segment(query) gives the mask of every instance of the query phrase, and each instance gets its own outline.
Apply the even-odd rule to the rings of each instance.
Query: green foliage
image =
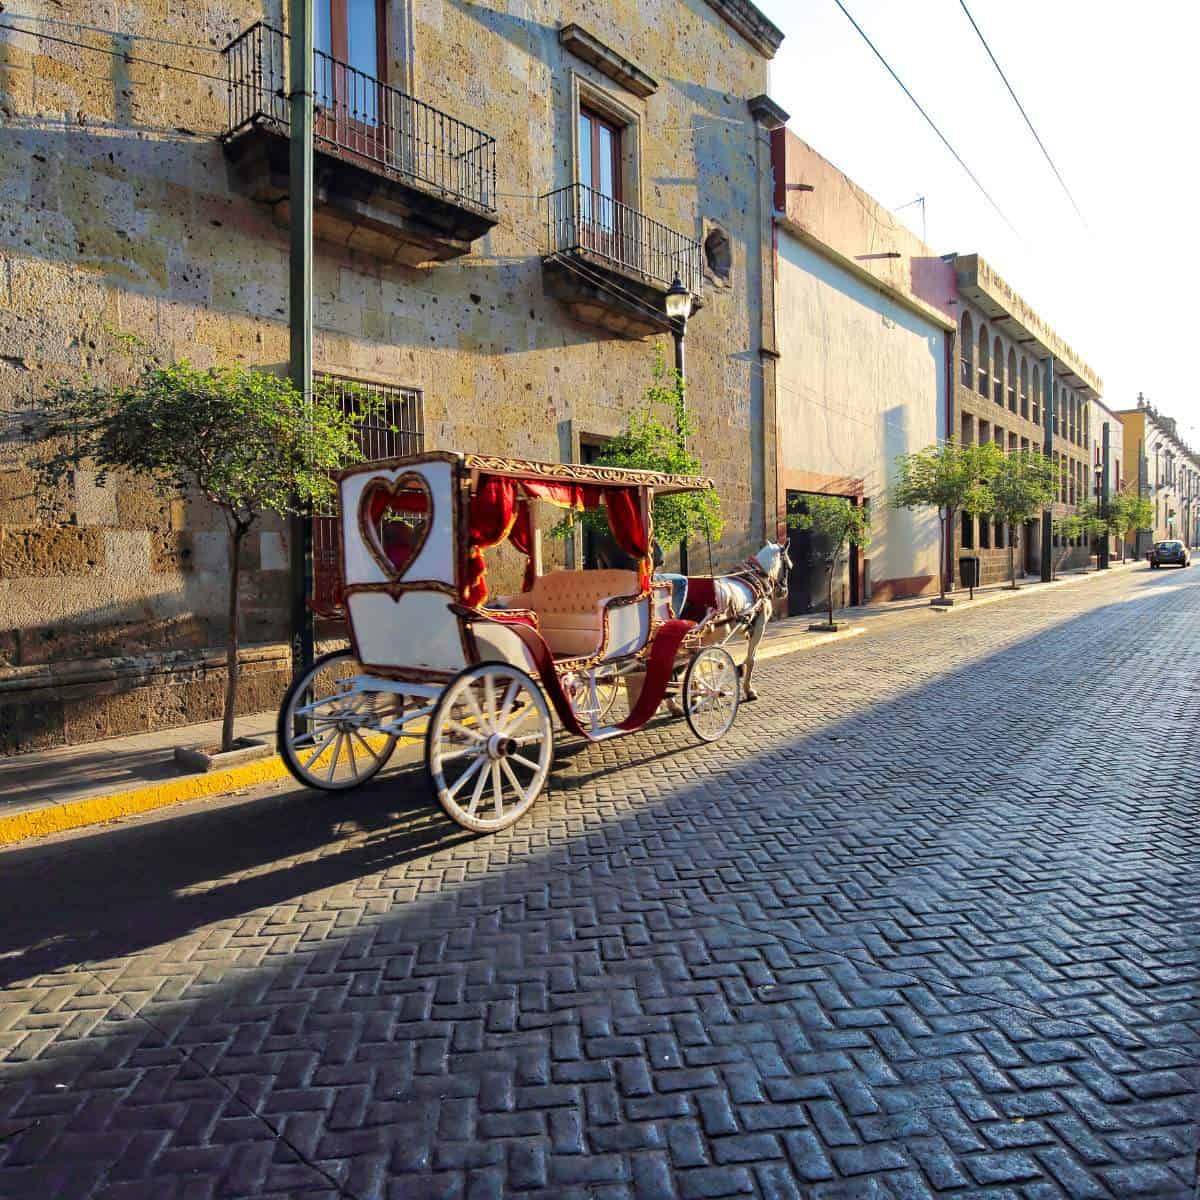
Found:
[[[43,481],[50,485],[64,478],[85,461],[95,466],[101,485],[115,469],[145,475],[166,492],[196,489],[223,511],[232,528],[246,528],[263,513],[287,515],[327,499],[335,489],[328,472],[358,459],[354,428],[366,412],[345,415],[334,390],[317,386],[309,404],[286,378],[238,366],[198,369],[185,362],[144,366],[132,384],[110,387],[64,381],[54,386],[44,400],[36,430],[49,448],[36,464]]]
[[[1129,485],[1110,497],[1110,527],[1115,535],[1122,536],[1133,534],[1142,529],[1152,529],[1154,524],[1154,504],[1146,497],[1142,496],[1136,485]]]
[[[991,500],[986,512],[997,521],[1009,526],[1020,526],[1052,503],[1059,480],[1059,472],[1053,461],[1037,450],[1021,450],[997,455],[986,482]]]
[[[1086,535],[1086,522],[1084,517],[1079,511],[1068,513],[1054,519],[1052,523],[1052,528],[1055,533],[1068,541],[1072,541]]]
[[[855,504],[845,497],[811,494],[795,502],[797,510],[788,513],[786,521],[788,527],[808,530],[826,541],[830,546],[827,564],[827,606],[829,623],[833,624],[834,616],[833,583],[835,573],[850,546],[865,548],[871,541],[870,512],[868,506]],[[798,510],[802,503],[803,511]]]
[[[1078,507],[1077,512],[1080,519],[1081,535],[1090,540],[1103,538],[1108,534],[1118,532],[1111,524],[1112,515],[1111,502],[1109,516],[1106,520],[1102,506],[1098,500],[1090,499],[1082,502]]]
[[[952,438],[944,442],[898,458],[897,471],[890,498],[891,507],[909,509],[933,507],[948,521],[960,510],[975,515],[990,512],[993,500],[988,483],[1003,456],[998,447],[991,443],[980,445],[961,445]]]
[[[869,509],[864,505],[856,505],[845,497],[822,495],[810,495],[795,503],[803,505],[805,511],[794,511],[787,513],[787,527],[809,530],[829,542],[834,559],[839,562],[849,546],[864,548],[869,545],[871,537]]]
[[[623,431],[605,443],[596,459],[596,464],[695,476],[705,474],[701,460],[686,447],[694,430],[686,407],[683,383],[674,369],[666,367],[660,347],[656,347],[651,379],[638,409],[631,414]],[[693,536],[705,534],[714,541],[720,538],[723,526],[719,496],[713,489],[707,491],[655,497],[653,508],[654,534],[661,544],[668,547]],[[577,522],[601,532],[609,531],[603,509],[564,517],[551,531],[557,536],[569,537]]]
[[[336,488],[328,473],[359,459],[355,426],[375,408],[372,400],[360,395],[352,416],[346,414],[334,389],[318,385],[308,400],[285,378],[239,366],[197,369],[185,361],[165,365],[150,359],[141,366],[131,383],[105,387],[87,382],[60,381],[44,396],[38,424],[27,431],[43,440],[43,451],[33,464],[47,488],[67,479],[85,462],[95,467],[102,486],[114,470],[147,476],[163,493],[198,491],[223,512],[229,531],[229,594],[226,693],[221,748],[232,749],[238,678],[239,570],[243,541],[252,524],[263,514],[290,515],[327,500]]]

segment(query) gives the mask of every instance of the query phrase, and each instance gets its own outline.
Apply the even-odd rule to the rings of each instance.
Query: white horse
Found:
[[[751,684],[757,651],[773,612],[774,601],[786,597],[788,573],[793,564],[788,552],[790,539],[782,543],[768,542],[756,555],[746,560],[741,570],[725,575],[709,577],[689,577],[688,584],[687,606],[689,610],[705,609],[708,626],[704,639],[705,644],[725,644],[740,630],[745,632],[748,644],[742,675],[743,695],[747,702],[759,698]]]

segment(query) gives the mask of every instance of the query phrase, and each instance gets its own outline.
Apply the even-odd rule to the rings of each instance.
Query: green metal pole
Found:
[[[1102,476],[1100,502],[1100,512],[1104,520],[1108,520],[1110,508],[1110,425],[1105,421],[1102,433]],[[1111,535],[1106,525],[1100,548],[1099,568],[1107,570],[1110,566],[1110,549]]]
[[[313,151],[314,109],[314,33],[313,0],[289,0],[290,158],[289,187],[290,249],[290,342],[289,375],[295,387],[308,399],[312,394],[313,360],[312,288],[313,282]],[[293,673],[298,674],[312,665],[314,658],[313,612],[308,602],[313,590],[312,519],[308,513],[293,518],[290,543],[292,595],[292,645]]]
[[[1052,458],[1053,447],[1054,371],[1055,362],[1053,356],[1048,356],[1045,360],[1045,387],[1043,408],[1044,428],[1044,440],[1043,453],[1048,458]],[[1041,581],[1050,582],[1053,577],[1053,542],[1052,538],[1053,504],[1044,510],[1042,516],[1042,526]]]

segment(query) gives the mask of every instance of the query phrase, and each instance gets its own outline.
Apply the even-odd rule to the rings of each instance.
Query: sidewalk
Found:
[[[127,817],[173,804],[232,793],[244,788],[289,777],[279,756],[203,774],[187,774],[171,757],[175,746],[212,744],[219,736],[220,722],[210,722],[0,759],[0,846]],[[823,620],[821,613],[774,620],[766,631],[758,656],[760,662],[865,634],[878,622],[904,615],[928,614],[935,619],[1024,595],[1043,586],[1058,586],[1096,577],[1097,571],[1064,572],[1052,585],[1029,581],[1018,592],[1001,583],[976,590],[974,601],[954,592],[955,604],[949,608],[932,607],[928,596],[836,611],[836,620],[848,626],[834,633],[809,632],[808,625]],[[237,735],[274,740],[275,712],[239,718],[236,725]],[[1113,571],[1140,565],[1130,562],[1111,566]],[[413,742],[413,758],[420,748]]]

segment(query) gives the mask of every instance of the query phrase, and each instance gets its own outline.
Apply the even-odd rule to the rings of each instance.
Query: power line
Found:
[[[1021,237],[1019,232],[964,160],[895,71],[845,6],[842,0],[833,0],[836,4],[927,123],[972,181],[991,206],[1013,233]]]
[[[126,39],[171,46],[220,55],[222,51],[214,47],[139,33],[130,33],[104,27],[3,10],[7,18],[38,24],[45,24],[88,31]]]
[[[1087,222],[1061,174],[1044,144],[991,48],[966,4],[965,0],[958,0],[969,21],[1033,136],[1067,197],[1086,229]]]
[[[224,85],[228,85],[228,79],[195,69],[142,58],[118,49],[106,49],[48,33],[20,28],[5,22],[0,22],[0,28],[28,36],[120,59],[127,64],[144,65],[182,73]]]

